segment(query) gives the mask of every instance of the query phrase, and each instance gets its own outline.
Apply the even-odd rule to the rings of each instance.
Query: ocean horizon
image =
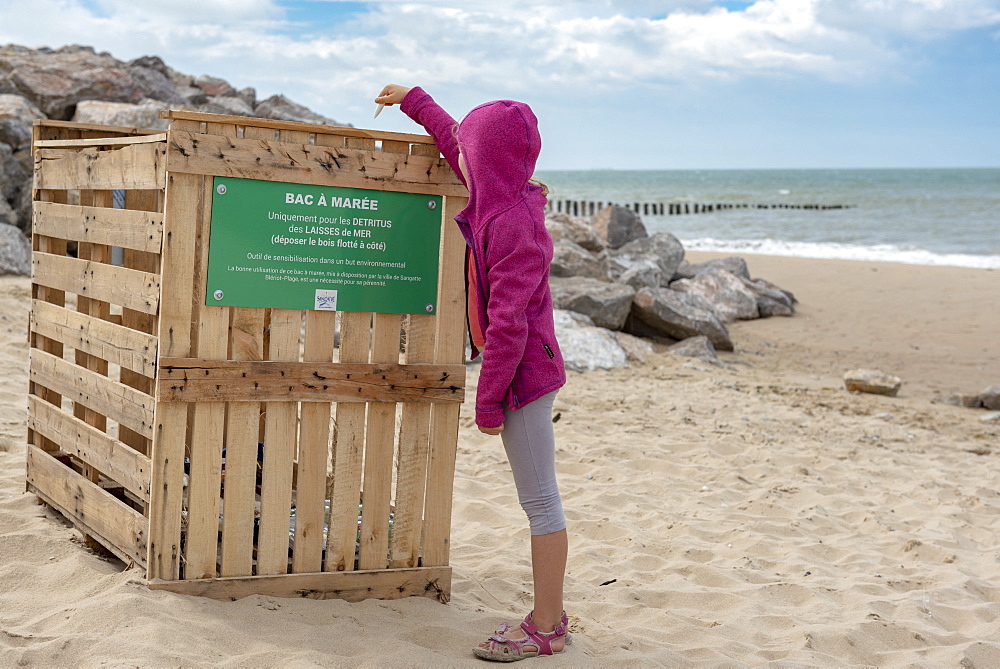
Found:
[[[664,170],[541,170],[537,175],[550,189],[550,204],[567,201],[664,204],[707,204],[716,205],[714,212],[641,216],[650,233],[667,231],[679,238],[687,250],[985,268],[1000,268],[1000,168],[919,168],[897,169],[862,168],[854,169]],[[719,205],[750,205],[719,209]]]

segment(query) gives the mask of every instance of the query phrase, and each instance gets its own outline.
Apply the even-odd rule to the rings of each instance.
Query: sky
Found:
[[[0,42],[34,47],[85,44],[124,60],[155,54],[181,73],[218,75],[238,88],[253,86],[261,98],[280,93],[342,123],[384,130],[420,133],[420,128],[394,108],[373,119],[373,98],[385,83],[420,85],[457,118],[482,101],[507,98],[528,102],[539,116],[543,143],[539,169],[727,169],[942,167],[1000,167],[1000,0],[492,0],[483,3],[448,0],[382,0],[364,3],[323,0],[0,0]]]

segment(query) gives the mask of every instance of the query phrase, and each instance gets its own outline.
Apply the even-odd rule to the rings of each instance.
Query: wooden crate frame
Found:
[[[34,124],[34,197],[27,488],[74,523],[87,537],[127,562],[145,567],[150,587],[223,599],[259,594],[352,600],[428,595],[446,603],[450,597],[449,536],[459,409],[465,386],[464,242],[456,225],[442,224],[437,315],[409,315],[206,306],[204,301],[214,176],[441,195],[445,224],[466,204],[468,194],[427,136],[166,110],[167,132],[44,121]],[[122,249],[120,266],[112,263],[112,248]]]

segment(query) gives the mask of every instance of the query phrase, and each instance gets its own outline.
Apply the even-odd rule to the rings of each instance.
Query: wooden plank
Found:
[[[285,574],[288,570],[289,528],[297,428],[297,402],[279,402],[273,401],[265,403],[264,454],[261,489],[261,515],[258,538],[258,574]],[[271,313],[267,358],[272,361],[297,361],[299,356],[299,343],[301,320],[301,311],[274,309]]]
[[[391,503],[396,404],[380,402],[370,404],[368,410],[365,445],[365,465],[364,470],[362,520],[360,536],[359,570],[384,569],[388,564],[389,518]],[[374,314],[371,357],[373,363],[398,361],[401,317],[397,314],[378,313]]]
[[[391,545],[390,568],[416,567],[419,562],[420,540],[422,527],[431,407],[426,403],[404,403],[401,410],[393,539]],[[436,317],[424,314],[408,316],[405,358],[405,363],[417,363],[433,360]]]
[[[169,175],[165,194],[164,237],[161,264],[162,276],[170,288],[163,297],[157,331],[160,355],[191,356],[191,343],[194,266],[196,251],[196,230],[204,212],[203,178],[186,175]],[[152,446],[152,483],[148,509],[150,528],[147,577],[175,580],[180,578],[181,545],[181,517],[183,497],[183,467],[188,424],[188,414],[186,405],[157,403],[155,415],[156,429]]]
[[[433,140],[427,135],[370,130],[345,126],[335,126],[314,124],[299,122],[205,113],[175,110],[162,110],[159,114],[163,119],[224,123],[233,124],[244,127],[244,133],[249,127],[288,131],[297,131],[307,134],[314,133],[369,138],[375,140],[387,139],[410,143],[433,144]]]
[[[162,244],[163,215],[157,212],[99,207],[89,207],[37,201],[34,206],[33,217],[33,228],[36,233],[57,238],[115,246],[158,254]]]
[[[57,504],[67,517],[78,519],[93,531],[120,549],[135,561],[143,563],[147,548],[147,522],[144,516],[40,449],[28,445],[27,458],[27,483]]]
[[[400,401],[461,403],[464,398],[465,365],[428,363],[404,365],[394,362],[370,363],[347,363],[221,360],[162,357],[156,395],[159,401],[180,402],[225,401],[247,402],[270,398],[280,398],[287,401],[324,402],[395,402]]]
[[[299,443],[295,539],[292,564],[292,571],[297,573],[318,572],[322,570],[322,559],[327,473],[329,454],[331,404],[327,402],[311,402],[302,404]],[[306,328],[303,357],[307,362],[329,362],[333,360],[336,312],[306,311]]]
[[[32,349],[29,374],[32,381],[51,389],[95,411],[148,437],[153,435],[154,402],[152,397],[100,374],[78,366],[39,349]]]
[[[35,148],[78,148],[98,146],[117,146],[165,142],[167,135],[161,132],[156,134],[125,137],[116,137],[73,139],[39,140],[33,143]]]
[[[33,124],[33,134],[36,128],[42,134],[50,130],[63,139],[67,132],[73,132],[79,137],[82,132],[87,131],[100,133],[109,136],[125,136],[159,134],[163,131],[159,129],[143,129],[125,126],[115,126],[79,123],[75,122],[50,119],[36,119]]]
[[[39,252],[34,252],[32,262],[32,279],[36,284],[123,306],[149,314],[157,314],[160,294],[160,276],[154,274],[87,260]]]
[[[61,446],[62,450],[93,466],[141,499],[148,500],[150,483],[150,462],[149,458],[94,427],[33,396],[29,396],[29,427]]]
[[[127,189],[159,189],[165,187],[166,143],[126,146],[118,149],[101,151],[97,148],[86,148],[75,151],[60,149],[36,149],[35,154],[36,167],[35,174],[35,187],[46,189],[99,189],[104,190]]]
[[[45,302],[33,300],[30,321],[31,330],[50,339],[104,359],[112,363],[150,377],[155,374],[157,340],[155,336],[141,332],[97,318]]]
[[[241,402],[229,404],[227,412],[226,448],[220,576],[252,576],[253,555],[254,513],[260,406],[260,402]],[[231,312],[230,341],[230,358],[237,360],[260,360],[263,356],[264,309],[232,308]]]
[[[458,196],[468,193],[443,159],[348,148],[325,148],[309,145],[219,137],[193,133],[171,132],[167,159],[168,171],[319,185]],[[371,143],[375,141],[348,137]]]
[[[423,566],[448,565],[454,473],[458,433],[459,405],[438,405],[431,408],[431,428],[422,558]],[[467,202],[465,198],[447,198],[444,208],[443,240],[439,286],[437,331],[435,335],[435,362],[460,363],[464,357],[466,310],[463,260],[466,244],[457,226],[450,223]]]
[[[224,601],[234,601],[247,596],[258,595],[274,597],[320,599],[340,599],[352,602],[359,602],[370,598],[395,599],[413,596],[425,596],[446,604],[450,598],[452,570],[448,567],[362,571],[346,573],[318,573],[212,579],[196,581],[150,581],[147,586],[154,590],[165,590],[181,594],[207,597]]]
[[[339,402],[336,407],[336,428],[334,438],[334,466],[331,499],[331,515],[325,571],[353,571],[355,567],[355,548],[357,533],[357,512],[360,498],[366,403],[358,402]],[[371,314],[360,312],[342,312],[341,319],[340,365],[368,361],[371,329]]]

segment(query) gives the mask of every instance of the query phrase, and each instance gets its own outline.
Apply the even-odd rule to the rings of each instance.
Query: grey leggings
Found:
[[[513,474],[520,504],[528,517],[531,535],[543,535],[566,529],[566,523],[555,474],[555,444],[552,420],[552,408],[557,391],[553,391],[515,411],[505,408],[505,423],[501,436]]]

